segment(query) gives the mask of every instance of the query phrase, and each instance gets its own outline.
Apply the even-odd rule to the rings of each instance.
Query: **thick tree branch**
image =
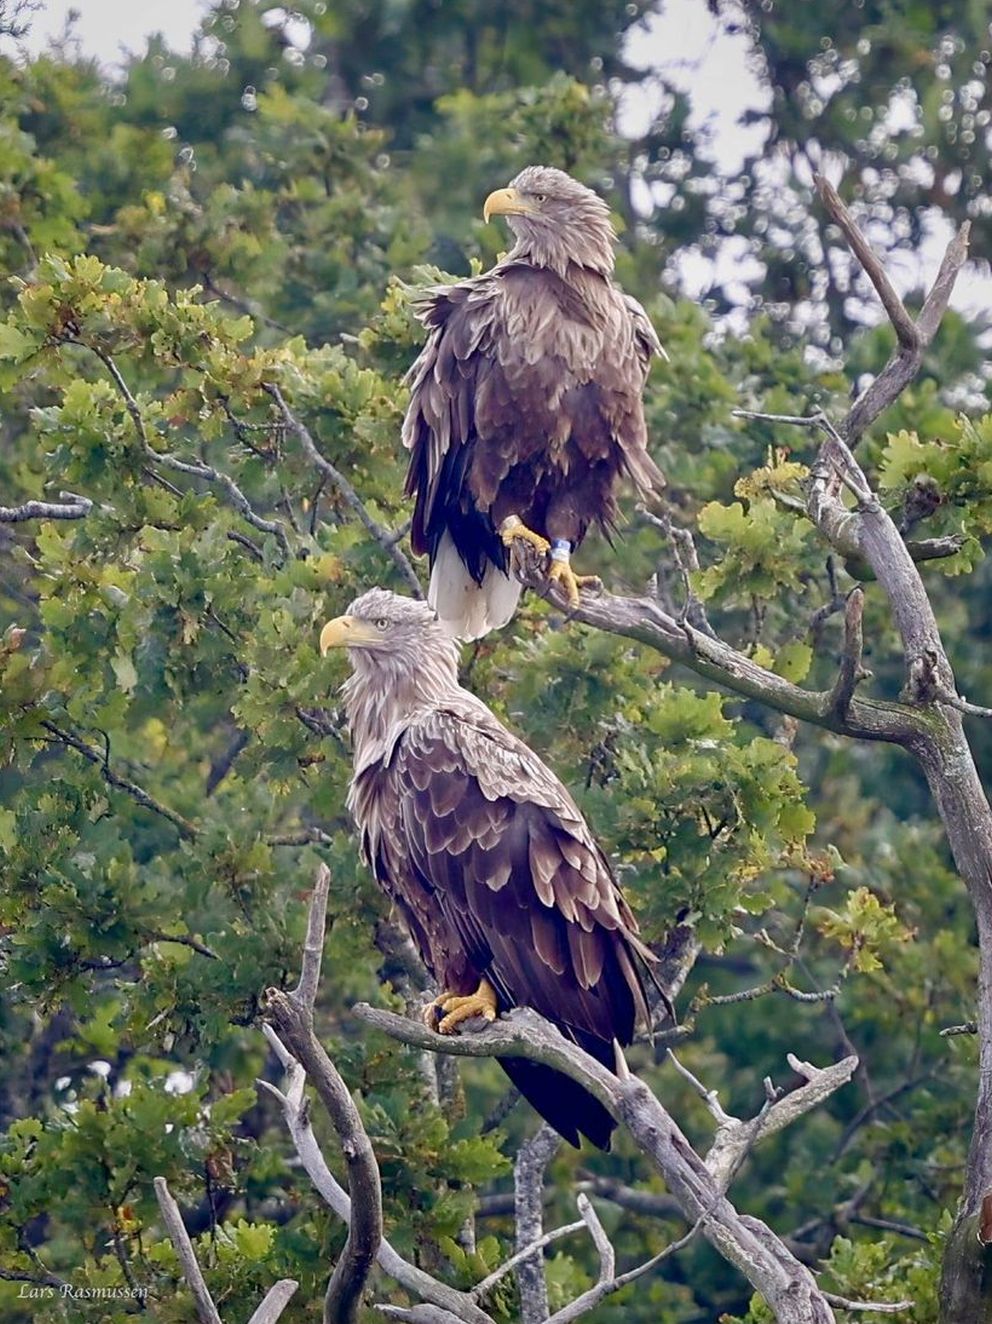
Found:
[[[324,1324],[357,1324],[362,1296],[382,1241],[382,1205],[379,1173],[372,1147],[351,1094],[314,1033],[313,1010],[320,975],[330,871],[323,863],[318,870],[311,902],[300,979],[292,993],[270,988],[264,997],[264,1013],[312,1081],[338,1135],[347,1166],[351,1214],[347,1239],[330,1280],[324,1303]]]
[[[781,1324],[824,1324],[834,1318],[809,1271],[793,1257],[786,1246],[760,1220],[739,1216],[667,1111],[642,1081],[628,1072],[621,1080],[529,1009],[517,1009],[477,1034],[445,1037],[401,1016],[360,1004],[354,1010],[361,1019],[395,1038],[416,1047],[465,1056],[523,1057],[544,1063],[579,1081],[629,1130],[633,1139],[660,1173],[688,1221],[701,1222],[703,1234],[726,1259],[733,1263],[765,1298]]]
[[[543,1232],[543,1203],[544,1177],[547,1166],[561,1145],[561,1137],[545,1122],[537,1132],[520,1146],[514,1163],[514,1204],[516,1247],[518,1252],[540,1239]],[[516,1274],[520,1303],[521,1324],[542,1324],[549,1314],[547,1291],[542,1255],[535,1253],[522,1256]]]
[[[583,594],[578,607],[569,613],[574,620],[643,642],[715,685],[797,718],[850,737],[907,744],[923,731],[924,723],[910,706],[872,698],[854,696],[843,718],[832,710],[831,691],[808,691],[763,667],[719,638],[710,636],[669,614],[655,598],[623,597],[604,592],[594,596]],[[516,567],[519,579],[563,611],[569,612],[569,604],[557,585],[549,585],[541,560],[523,548],[516,556]]]
[[[33,519],[77,520],[85,517],[92,510],[93,503],[91,499],[68,491],[60,491],[58,503],[36,500],[30,500],[19,506],[13,507],[0,506],[0,523],[18,523]]]
[[[345,502],[354,512],[369,534],[389,556],[408,586],[413,596],[419,599],[423,597],[423,591],[413,566],[397,543],[395,534],[380,524],[371,515],[353,486],[339,469],[322,454],[305,424],[292,412],[276,383],[265,383],[264,388],[271,396],[283,417],[286,426],[297,438],[307,458],[334,486]]]

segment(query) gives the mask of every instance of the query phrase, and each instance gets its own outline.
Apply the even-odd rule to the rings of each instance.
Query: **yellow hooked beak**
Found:
[[[521,196],[515,188],[509,187],[496,190],[489,195],[485,201],[483,209],[484,222],[488,223],[491,216],[498,215],[531,214],[534,210]]]
[[[347,647],[362,647],[378,637],[367,623],[348,615],[344,615],[331,620],[324,625],[319,636],[319,649],[322,657],[334,648]]]

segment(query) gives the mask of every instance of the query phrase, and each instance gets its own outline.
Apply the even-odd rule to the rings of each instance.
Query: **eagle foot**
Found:
[[[511,547],[515,539],[530,543],[540,555],[545,555],[550,549],[550,544],[547,539],[527,527],[518,516],[512,515],[505,518],[500,525],[500,536],[505,546]]]
[[[584,588],[596,592],[601,591],[603,587],[601,579],[597,576],[577,575],[573,571],[569,562],[565,560],[553,560],[548,573],[549,582],[558,584],[567,597],[570,608],[579,607],[580,589]]]
[[[424,1018],[429,1027],[441,1034],[452,1034],[461,1023],[480,1016],[488,1022],[494,1021],[498,1013],[498,1001],[494,988],[483,978],[474,994],[463,996],[443,992],[425,1008]]]

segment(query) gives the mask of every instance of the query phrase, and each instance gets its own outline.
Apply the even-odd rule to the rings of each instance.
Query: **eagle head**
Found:
[[[512,257],[529,259],[535,264],[564,271],[569,262],[604,272],[612,271],[615,234],[607,204],[593,191],[557,168],[533,165],[525,168],[505,188],[497,189],[488,196],[483,207],[483,216],[486,223],[493,215],[504,215],[518,241]]]
[[[329,621],[322,628],[319,639],[320,655],[325,655],[333,648],[347,648],[353,665],[360,665],[364,656],[373,664],[391,659],[411,668],[423,667],[429,659],[432,665],[442,660],[457,668],[457,649],[434,610],[425,602],[402,596],[381,588],[373,588],[357,598],[343,615]]]

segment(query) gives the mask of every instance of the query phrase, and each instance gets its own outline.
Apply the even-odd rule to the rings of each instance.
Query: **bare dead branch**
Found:
[[[946,250],[935,280],[915,324],[892,286],[881,263],[834,188],[821,176],[815,176],[816,188],[830,217],[842,230],[854,255],[874,285],[897,336],[898,349],[881,372],[854,403],[839,430],[848,444],[854,444],[875,419],[894,402],[919,371],[924,352],[936,333],[948,305],[955,282],[968,254],[969,222],[965,222]]]
[[[917,327],[890,281],[884,267],[833,186],[821,175],[815,181],[817,191],[831,217],[843,233],[854,255],[874,286],[898,338],[899,344],[913,351],[920,345],[921,337]]]
[[[437,1035],[425,1025],[361,1003],[353,1009],[360,1018],[394,1038],[417,1047],[462,1056],[526,1057],[566,1073],[601,1101],[616,1119],[626,1125],[634,1141],[660,1174],[688,1220],[702,1222],[701,1230],[717,1251],[737,1267],[767,1301],[781,1324],[826,1324],[834,1318],[810,1272],[760,1220],[741,1217],[720,1190],[709,1171],[655,1095],[635,1075],[622,1081],[530,1009],[518,1008],[478,1033],[452,1036]],[[565,1316],[557,1312],[558,1324],[577,1317],[574,1302]]]
[[[825,1068],[818,1068],[788,1053],[787,1058],[789,1066],[806,1081],[797,1089],[768,1103],[755,1117],[746,1122],[729,1116],[718,1126],[713,1144],[705,1159],[706,1165],[722,1190],[729,1185],[747,1153],[764,1138],[785,1128],[816,1107],[838,1089],[849,1082],[859,1064],[858,1057],[848,1057]]]
[[[274,1324],[280,1317],[299,1286],[297,1280],[283,1279],[274,1284],[248,1321],[248,1324]]]
[[[39,500],[30,500],[19,506],[12,507],[0,506],[0,523],[18,523],[33,519],[77,520],[85,517],[92,510],[93,503],[91,499],[68,491],[60,491],[58,503]]]
[[[333,844],[334,838],[322,829],[315,826],[310,826],[297,831],[272,834],[266,837],[266,843],[275,846],[301,846],[309,844],[329,845]]]
[[[700,1097],[718,1124],[723,1125],[735,1120],[722,1109],[716,1089],[708,1089],[688,1068],[683,1065],[672,1050],[668,1048],[666,1056],[668,1060],[676,1070],[692,1087]]]
[[[965,1023],[946,1027],[939,1032],[941,1037],[949,1037],[968,1034],[977,1034],[978,1030],[977,1022],[970,1021]]]
[[[691,531],[676,525],[673,521],[669,509],[662,503],[660,515],[653,513],[642,502],[635,507],[646,521],[661,530],[671,547],[682,583],[683,593],[683,606],[680,619],[686,620],[696,628],[710,635],[714,634],[707,617],[704,605],[693,589],[691,575],[699,570],[698,554]]]
[[[421,600],[423,592],[419,579],[408,558],[398,546],[394,532],[387,529],[372,517],[358,493],[340,470],[322,454],[307,427],[292,411],[275,383],[265,383],[264,388],[273,399],[287,426],[297,438],[307,458],[332,484],[371,536],[388,555],[405,581],[414,597]]]
[[[382,1205],[379,1172],[372,1147],[351,1094],[313,1031],[313,1009],[319,981],[330,873],[323,863],[318,869],[310,906],[300,981],[290,994],[273,988],[264,997],[264,1013],[310,1078],[334,1126],[347,1165],[351,1215],[348,1236],[329,1283],[324,1304],[324,1324],[357,1324],[362,1296],[382,1239]]]
[[[631,1212],[655,1218],[669,1219],[681,1216],[680,1206],[672,1196],[634,1188],[612,1178],[596,1176],[579,1183],[578,1189],[597,1196]]]
[[[203,1324],[223,1324],[204,1280],[189,1236],[184,1225],[178,1205],[169,1190],[165,1177],[154,1177],[153,1185],[168,1236],[178,1255],[184,1278],[193,1296],[198,1320]]]
[[[217,953],[190,935],[186,934],[175,935],[156,930],[149,930],[142,935],[149,941],[157,941],[174,943],[188,947],[199,954],[214,960],[219,960]]]
[[[515,1234],[518,1265],[516,1276],[520,1301],[521,1324],[542,1324],[549,1314],[547,1290],[542,1257],[539,1253],[520,1253],[540,1240],[543,1232],[543,1207],[544,1177],[547,1166],[561,1145],[561,1137],[545,1122],[537,1132],[520,1146],[514,1163],[514,1200]]]
[[[897,1314],[913,1308],[914,1304],[913,1300],[907,1300],[895,1302],[869,1302],[852,1300],[833,1293],[824,1292],[824,1296],[829,1303],[837,1308],[854,1312],[869,1312],[893,1314]]]
[[[528,1243],[473,1287],[470,1294],[473,1299],[481,1300],[510,1272],[517,1270],[532,1257],[539,1257],[541,1252],[545,1247],[566,1236],[574,1234],[586,1228],[587,1224],[583,1218],[575,1222],[564,1225],[542,1234],[532,1242]],[[521,1319],[526,1318],[521,1310]]]
[[[863,627],[864,593],[860,588],[854,588],[847,599],[844,614],[844,643],[838,675],[831,691],[830,703],[832,708],[842,718],[848,710],[856,688],[860,681],[869,677],[871,673],[863,667]]]
[[[927,1232],[908,1224],[892,1220],[884,1219],[858,1213],[850,1217],[849,1222],[890,1232],[924,1243],[929,1242],[930,1238]]]
[[[526,546],[520,545],[516,565],[521,581],[576,620],[645,643],[710,682],[796,718],[856,738],[906,744],[922,733],[923,725],[918,714],[905,704],[855,695],[843,720],[830,709],[830,691],[808,691],[763,667],[719,638],[712,637],[671,615],[657,600],[650,597],[622,597],[605,591],[594,596],[582,594],[578,608],[572,610],[556,585],[549,585],[542,566]]]
[[[461,1317],[441,1307],[427,1304],[421,1304],[411,1307],[401,1307],[383,1303],[377,1303],[374,1308],[386,1316],[415,1324],[462,1324]]]
[[[331,876],[329,868],[323,862],[318,868],[313,892],[308,913],[308,922],[303,951],[300,979],[294,996],[299,999],[312,1018],[319,983],[326,926],[326,909]]]
[[[277,1101],[300,1159],[317,1192],[329,1207],[349,1226],[351,1222],[351,1200],[329,1169],[312,1129],[305,1094],[306,1072],[285,1046],[270,1025],[262,1024],[265,1035],[287,1073],[282,1091],[264,1079],[257,1082],[258,1086]],[[491,1317],[475,1303],[470,1295],[446,1285],[404,1259],[384,1237],[377,1250],[377,1260],[382,1270],[412,1294],[442,1310],[462,1324],[493,1324]]]
[[[650,1259],[633,1269],[612,1278],[603,1279],[551,1317],[546,1324],[569,1324],[594,1308],[606,1297],[651,1272],[660,1264],[688,1245],[695,1238],[706,1218],[705,1213],[685,1235]]]
[[[584,1222],[588,1228],[599,1258],[600,1266],[598,1281],[600,1286],[615,1279],[616,1259],[615,1251],[592,1203],[584,1193],[579,1193],[577,1200],[578,1208]]]

